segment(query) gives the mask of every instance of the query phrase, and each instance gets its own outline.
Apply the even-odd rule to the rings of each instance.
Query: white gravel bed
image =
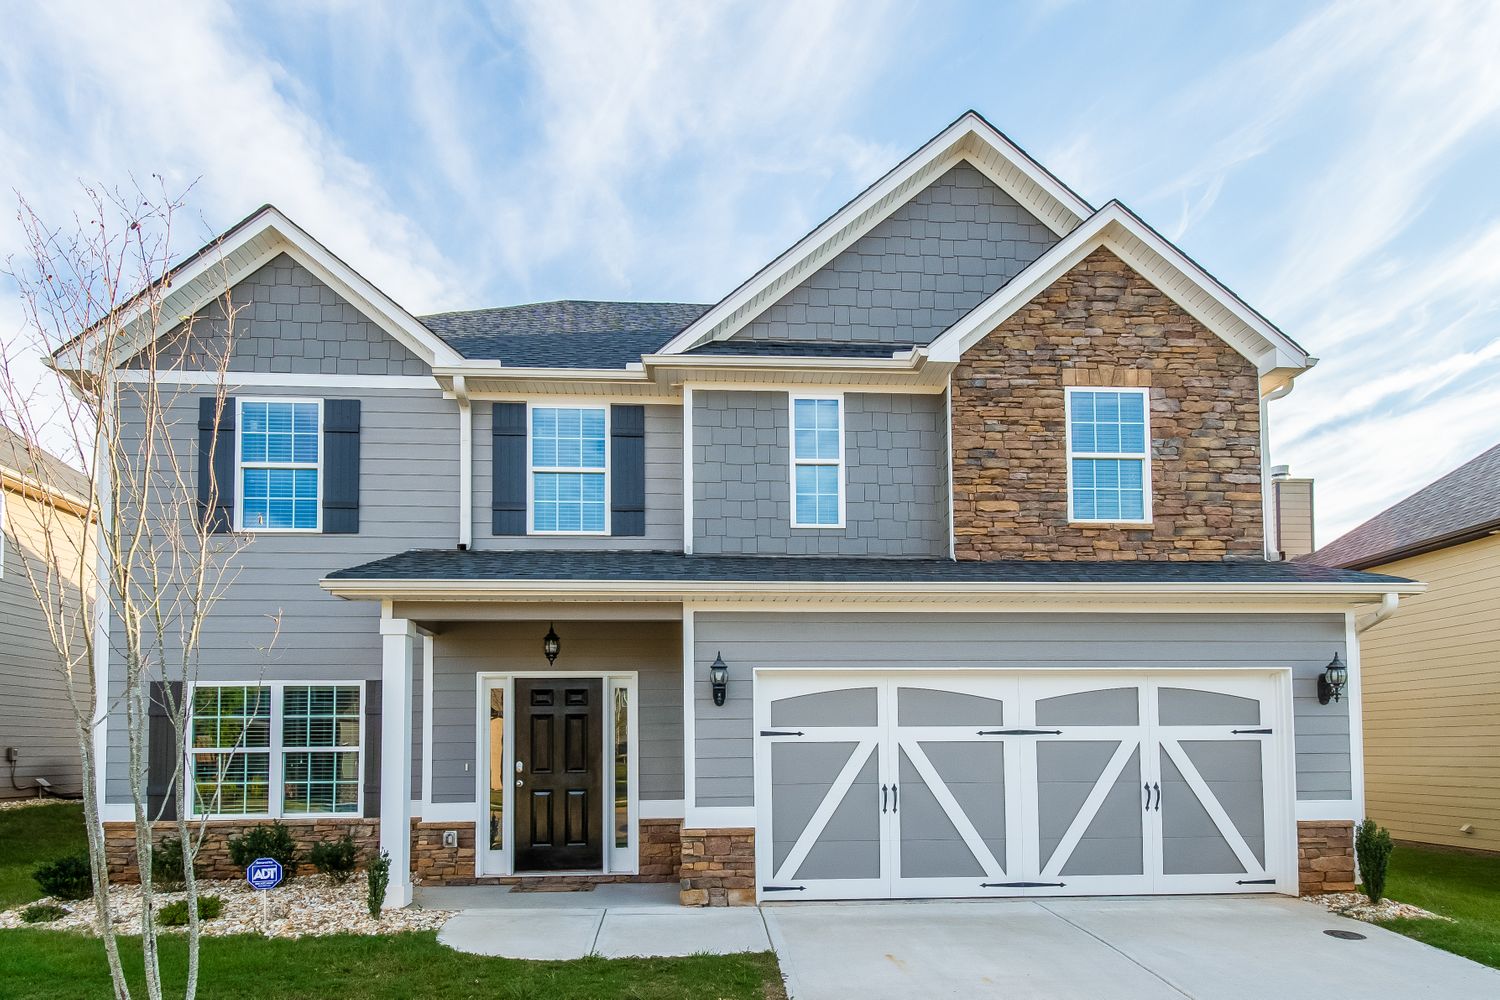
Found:
[[[221,916],[201,923],[204,937],[252,933],[274,937],[293,938],[347,933],[372,935],[438,929],[453,912],[412,907],[384,911],[378,922],[368,915],[365,876],[361,873],[342,887],[321,875],[303,875],[269,892],[271,917],[268,925],[259,893],[241,881],[199,882],[199,895],[217,895],[224,901]],[[0,912],[0,929],[27,927],[94,932],[95,907],[92,900],[69,902],[45,899],[68,910],[68,915],[50,923],[26,924],[19,915],[27,904]],[[111,888],[115,928],[122,934],[138,934],[142,897],[140,885],[119,885]],[[165,903],[185,898],[185,893],[158,894],[158,911]],[[187,929],[160,927],[165,934]]]
[[[0,812],[13,810],[43,805],[77,803],[78,800],[72,800],[57,798],[32,796],[31,797],[0,800]]]
[[[1451,919],[1413,905],[1384,898],[1379,904],[1371,904],[1363,893],[1330,893],[1303,897],[1309,902],[1323,905],[1333,913],[1368,922],[1376,922],[1399,918],[1451,920]]]

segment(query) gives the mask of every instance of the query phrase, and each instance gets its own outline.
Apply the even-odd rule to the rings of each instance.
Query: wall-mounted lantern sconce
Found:
[[[728,669],[720,653],[710,667],[709,674],[714,704],[718,706],[724,706],[726,696],[728,673]]]
[[[554,663],[558,656],[560,651],[560,640],[551,624],[549,624],[549,630],[543,641],[543,645],[544,653],[550,666]]]
[[[1347,683],[1348,677],[1347,670],[1337,650],[1333,659],[1318,678],[1318,697],[1320,704],[1327,705],[1332,701],[1336,702],[1340,700],[1341,692]]]

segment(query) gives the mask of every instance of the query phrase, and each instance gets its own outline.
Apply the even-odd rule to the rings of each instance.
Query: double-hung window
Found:
[[[840,398],[791,397],[792,443],[792,527],[842,527],[844,519],[843,488],[844,484],[842,402]]]
[[[567,407],[534,406],[530,409],[531,529],[534,533],[607,534],[607,486],[608,420],[606,407],[576,406]]]
[[[190,700],[188,765],[193,778],[193,814],[223,816],[357,815],[361,810],[363,693],[359,684],[310,685],[275,682],[258,685],[196,685]]]
[[[1082,522],[1149,523],[1151,519],[1148,397],[1146,389],[1095,389],[1071,388],[1067,390],[1069,486],[1069,519]]]
[[[320,503],[321,403],[317,401],[262,400],[241,400],[239,405],[238,440],[239,480],[239,525],[242,530],[320,531],[321,525]]]

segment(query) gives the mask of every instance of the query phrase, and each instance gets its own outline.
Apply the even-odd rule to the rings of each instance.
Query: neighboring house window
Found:
[[[320,401],[241,400],[239,416],[239,517],[242,530],[320,531],[321,524],[320,502],[321,406]]]
[[[533,406],[530,411],[531,498],[531,531],[544,533],[601,534],[607,532],[607,410],[603,407],[555,407]]]
[[[792,465],[793,499],[792,523],[793,527],[840,527],[844,520],[843,497],[843,436],[841,399],[793,397],[791,402],[792,414]]]
[[[262,685],[197,685],[191,699],[189,764],[193,778],[195,815],[268,816],[360,813],[362,772],[361,744],[363,709],[359,684],[315,685],[274,683]]]
[[[1147,415],[1147,389],[1072,389],[1067,390],[1069,489],[1069,519],[1079,521],[1146,523],[1151,520],[1150,501],[1149,421]]]

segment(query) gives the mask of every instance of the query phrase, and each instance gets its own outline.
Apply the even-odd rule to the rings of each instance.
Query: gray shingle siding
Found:
[[[1315,680],[1337,649],[1346,659],[1344,618],[1338,615],[1126,614],[909,614],[700,612],[693,618],[696,797],[697,806],[749,806],[754,804],[751,668],[918,669],[998,668],[1015,670],[1126,667],[1144,671],[1166,668],[1293,668],[1297,800],[1348,800],[1351,791],[1348,701],[1319,705]],[[707,667],[720,654],[732,668],[725,706],[713,705]]]
[[[427,375],[428,366],[331,288],[319,281],[311,272],[283,252],[234,286],[231,299],[237,307],[228,368],[234,372],[359,375]],[[203,308],[188,340],[181,327],[167,335],[158,351],[157,363],[160,368],[211,369],[223,350],[226,326],[222,301],[217,299]],[[122,367],[145,368],[146,357],[139,355]]]
[[[961,162],[766,310],[762,315],[729,339],[778,341],[835,340],[926,344],[1057,242],[1053,232],[975,168]]]
[[[693,429],[694,551],[701,554],[935,556],[947,553],[946,418],[942,397],[898,394],[845,394],[846,519],[844,528],[791,528],[789,397],[786,392],[737,392],[714,390],[693,393]]]

